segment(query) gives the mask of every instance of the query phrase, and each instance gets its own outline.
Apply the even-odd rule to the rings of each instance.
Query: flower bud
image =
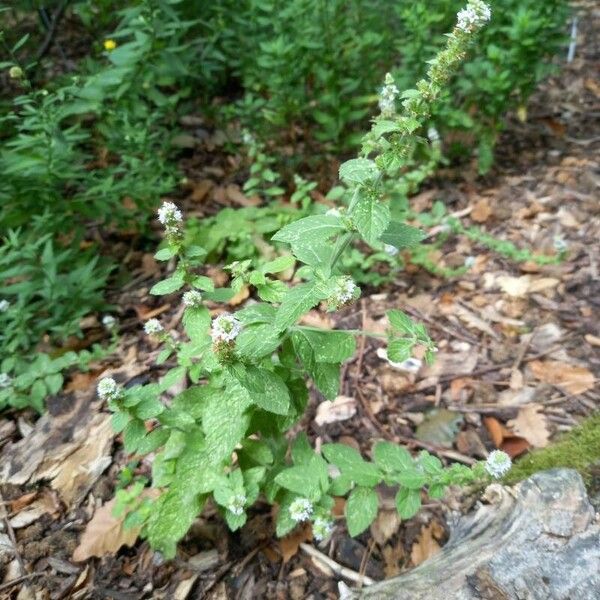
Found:
[[[290,516],[295,522],[299,523],[308,520],[313,512],[313,506],[309,499],[303,498],[296,498],[290,505],[289,510]]]
[[[505,452],[498,450],[494,450],[489,455],[486,461],[485,466],[486,471],[494,478],[501,478],[511,469],[512,463],[511,458]]]

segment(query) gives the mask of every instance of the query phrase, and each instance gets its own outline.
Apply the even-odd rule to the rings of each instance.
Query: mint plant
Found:
[[[213,500],[232,531],[246,523],[247,513],[259,496],[277,507],[276,532],[283,537],[300,523],[310,521],[316,540],[328,538],[333,528],[332,510],[335,496],[348,496],[345,513],[348,530],[352,536],[362,533],[376,517],[378,506],[377,484],[397,485],[396,505],[401,518],[409,518],[419,510],[425,489],[431,498],[440,498],[449,484],[467,484],[489,475],[502,476],[511,461],[503,452],[494,454],[490,463],[479,463],[470,468],[457,464],[445,468],[439,459],[425,451],[414,457],[405,449],[389,442],[376,442],[369,462],[357,450],[342,444],[326,444],[316,453],[304,432],[289,441],[288,432],[303,417],[309,397],[309,384],[328,401],[339,393],[340,365],[354,355],[357,336],[375,336],[387,339],[389,359],[398,362],[408,359],[416,345],[423,348],[426,361],[432,361],[436,350],[424,327],[399,310],[388,311],[389,330],[383,335],[360,330],[326,330],[299,324],[303,315],[322,302],[331,312],[354,303],[361,290],[341,269],[341,258],[356,239],[378,249],[383,243],[401,250],[420,241],[420,231],[392,218],[384,198],[385,182],[402,171],[415,146],[427,142],[415,134],[429,114],[433,103],[467,51],[477,30],[489,19],[489,8],[479,0],[470,0],[449,36],[446,48],[430,63],[428,76],[401,95],[388,77],[382,97],[384,112],[375,119],[370,133],[365,137],[361,156],[341,164],[339,173],[348,203],[323,215],[311,215],[285,225],[271,239],[287,245],[292,254],[278,257],[257,269],[250,262],[230,264],[231,288],[215,289],[212,280],[197,273],[207,251],[186,241],[182,214],[172,202],[163,204],[158,216],[165,229],[166,244],[156,254],[157,260],[176,262],[172,275],[152,288],[153,295],[183,293],[183,324],[188,340],[175,339],[156,318],[145,323],[145,331],[162,345],[157,361],[160,365],[171,358],[176,364],[156,383],[123,388],[112,379],[100,380],[97,393],[112,408],[114,430],[122,432],[125,451],[138,455],[153,453],[151,486],[162,491],[151,507],[147,498],[140,502],[139,494],[120,493],[120,511],[128,503],[151,545],[169,558],[207,501]],[[232,314],[220,311],[213,317],[205,301],[218,302],[231,296],[242,284],[254,287],[258,300]],[[161,395],[184,377],[191,384],[168,403],[161,401]],[[298,266],[295,283],[289,287],[275,276],[297,262]]]

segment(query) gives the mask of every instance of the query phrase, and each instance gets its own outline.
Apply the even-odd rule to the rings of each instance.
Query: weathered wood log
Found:
[[[484,498],[488,503],[479,507],[474,513],[460,517],[452,527],[450,538],[442,552],[406,574],[357,591],[345,590],[341,597],[388,600],[600,600],[600,523],[588,498],[582,478],[575,470],[555,469],[536,474],[512,489],[495,484],[489,487]]]

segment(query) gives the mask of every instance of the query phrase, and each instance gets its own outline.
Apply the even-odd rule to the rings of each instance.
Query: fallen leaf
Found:
[[[520,277],[506,276],[501,276],[497,277],[496,282],[497,284],[504,293],[512,297],[522,297],[526,296],[530,288],[531,278],[528,274]]]
[[[261,204],[261,200],[257,196],[249,197],[245,196],[237,185],[233,184],[230,184],[226,186],[225,192],[227,197],[230,202],[243,206],[256,206]]]
[[[245,301],[249,297],[250,293],[248,286],[243,286],[238,293],[236,293],[233,297],[229,299],[227,303],[231,306],[237,306]]]
[[[321,427],[325,424],[347,420],[356,414],[357,410],[357,404],[354,398],[346,396],[339,396],[332,401],[325,401],[320,403],[317,408],[317,413],[314,422]]]
[[[118,518],[113,515],[115,500],[113,499],[95,511],[91,520],[87,524],[79,543],[73,554],[72,558],[75,562],[80,562],[92,557],[101,557],[107,554],[114,554],[123,546],[132,546],[138,538],[141,527],[124,529],[124,516]]]
[[[378,545],[383,546],[391,537],[397,533],[401,522],[397,510],[379,510],[377,517],[370,527],[370,531],[374,539]]]
[[[567,393],[575,395],[583,393],[593,388],[595,384],[595,379],[593,373],[586,368],[573,365],[559,361],[549,360],[545,361],[537,360],[529,363],[529,366],[534,376],[539,380],[552,385],[556,385]]]
[[[384,574],[387,579],[401,573],[401,564],[404,563],[406,557],[403,545],[400,543],[394,545],[386,545],[383,549],[382,554],[384,561]]]
[[[438,524],[432,521],[431,525],[423,526],[417,537],[416,541],[413,545],[411,551],[411,560],[414,565],[417,566],[429,558],[437,554],[441,551],[441,547],[434,537],[441,530],[443,535],[443,528]]]
[[[297,554],[301,543],[312,540],[312,528],[308,525],[304,525],[304,526],[297,528],[290,534],[278,540],[279,550],[285,565],[293,556]]]
[[[546,417],[541,411],[543,406],[537,404],[529,404],[520,408],[517,417],[507,423],[514,433],[521,437],[525,438],[533,447],[541,448],[547,446],[550,434]]]
[[[191,199],[196,202],[201,202],[207,195],[214,186],[214,182],[208,179],[205,179],[198,182],[192,182],[192,188]]]
[[[152,308],[144,305],[136,305],[133,307],[135,311],[138,318],[139,319],[144,321],[156,317],[169,309],[172,306],[168,303],[156,308]]]
[[[487,199],[488,198],[483,198],[474,205],[473,209],[470,214],[472,220],[478,223],[482,223],[487,221],[492,214],[492,210]]]
[[[453,446],[455,438],[460,426],[464,420],[462,414],[445,409],[435,409],[426,414],[423,423],[418,426],[415,432],[415,436],[418,440],[449,448]]]
[[[529,449],[530,443],[524,438],[516,435],[505,427],[494,417],[484,417],[483,422],[495,446],[504,451],[512,458],[519,456]]]

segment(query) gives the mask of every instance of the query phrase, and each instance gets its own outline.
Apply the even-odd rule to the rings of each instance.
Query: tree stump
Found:
[[[575,470],[555,469],[535,474],[512,489],[496,484],[489,486],[484,497],[488,504],[481,505],[474,513],[459,517],[451,529],[450,539],[441,552],[409,573],[360,590],[345,589],[342,598],[392,600],[600,600],[600,523],[588,498],[582,478]]]

